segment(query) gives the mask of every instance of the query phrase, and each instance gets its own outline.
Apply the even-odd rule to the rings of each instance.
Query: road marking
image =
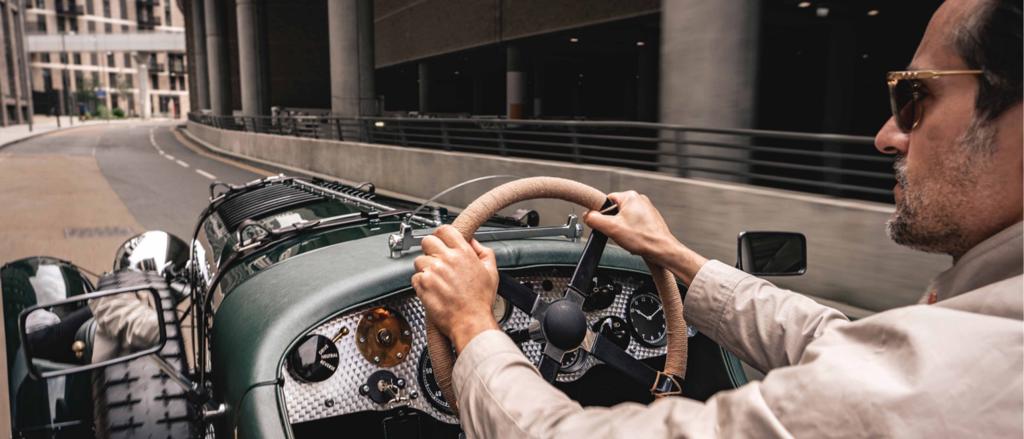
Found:
[[[168,159],[169,160],[175,160],[174,156],[173,156],[169,154],[164,154],[164,157]]]
[[[183,167],[188,168],[189,166],[187,163],[181,160],[176,160],[177,164],[178,164]]]
[[[277,174],[268,170],[253,166],[212,153],[197,144],[195,140],[186,138],[186,134],[181,133],[179,130],[172,130],[171,132],[179,143],[197,154],[232,166],[262,176],[272,176]]]
[[[165,154],[161,147],[157,144],[155,140],[154,133],[155,128],[150,128],[149,133],[149,139],[151,143],[151,144],[161,155]]]
[[[196,173],[197,173],[211,180],[216,180],[216,176],[213,175],[201,169],[196,168],[198,169],[195,169]]]

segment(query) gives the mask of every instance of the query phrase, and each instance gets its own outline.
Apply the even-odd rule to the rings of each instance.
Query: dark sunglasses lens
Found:
[[[896,119],[898,127],[903,131],[908,132],[912,129],[916,119],[916,104],[914,98],[915,93],[913,81],[902,80],[904,81],[898,81],[892,93],[894,115]]]

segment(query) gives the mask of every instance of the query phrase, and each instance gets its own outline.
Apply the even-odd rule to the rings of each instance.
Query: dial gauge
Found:
[[[446,401],[434,375],[428,350],[424,349],[420,357],[418,379],[422,390],[430,404],[438,410],[450,415],[453,414],[450,404]]]
[[[503,297],[497,294],[495,300],[492,306],[492,313],[495,320],[499,325],[504,323],[511,313],[511,307],[508,301]]]
[[[412,345],[412,335],[410,326],[403,316],[396,311],[386,307],[377,307],[365,312],[361,318],[357,328],[355,341],[358,349],[366,360],[380,367],[392,367],[401,363],[407,359]]]
[[[628,319],[634,335],[640,343],[650,347],[660,347],[666,345],[666,322],[663,308],[659,297],[655,293],[641,292],[630,298],[627,308]]]

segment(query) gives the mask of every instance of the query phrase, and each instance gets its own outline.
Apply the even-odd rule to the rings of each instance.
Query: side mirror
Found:
[[[159,352],[167,341],[161,298],[154,286],[144,285],[96,292],[26,308],[19,316],[19,329],[29,375],[36,379],[46,379],[101,368]],[[102,338],[103,346],[95,346],[96,338]]]
[[[738,245],[737,268],[754,275],[765,276],[784,276],[801,275],[806,272],[807,263],[806,239],[802,233],[786,232],[747,231],[740,233],[737,239]]]

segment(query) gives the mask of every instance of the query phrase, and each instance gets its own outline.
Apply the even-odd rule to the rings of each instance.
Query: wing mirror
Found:
[[[806,272],[807,262],[806,238],[803,234],[794,232],[746,231],[739,234],[738,238],[737,261],[736,267],[751,274],[761,276],[786,276],[801,275]]]
[[[36,379],[46,379],[101,368],[159,352],[167,341],[161,299],[154,286],[145,285],[100,291],[27,308],[19,315],[19,329],[29,375]]]

